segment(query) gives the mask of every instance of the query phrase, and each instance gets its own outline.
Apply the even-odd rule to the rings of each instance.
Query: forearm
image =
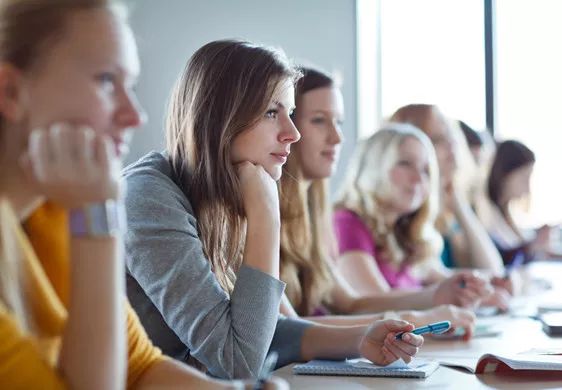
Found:
[[[122,259],[120,238],[71,238],[71,278],[69,312],[62,343],[59,367],[72,387],[84,389],[92,388],[117,389],[124,387],[126,370],[126,335],[125,324],[123,263]]]
[[[471,267],[478,268],[488,269],[500,274],[503,269],[503,262],[498,252],[489,236],[473,212],[468,205],[459,202],[455,206],[455,214],[457,218],[465,237],[467,248],[470,248]]]
[[[302,341],[301,348],[301,355],[304,360],[321,359],[342,359],[359,356],[359,348],[360,342],[368,326],[340,326],[314,325],[305,330]]]
[[[365,296],[356,299],[351,309],[351,313],[357,314],[379,312],[390,310],[424,309],[433,306],[433,301],[434,287],[427,287],[417,291],[407,291],[393,290],[383,294],[372,296]]]
[[[202,373],[186,365],[170,360],[164,360],[153,365],[145,372],[135,386],[136,389],[144,389],[167,388],[173,389],[177,388],[209,390],[221,389],[225,390],[229,389],[244,389],[244,384],[240,381],[233,381],[229,382],[209,378]]]
[[[266,214],[261,215],[248,217],[247,224],[247,231],[243,259],[243,263],[246,265],[262,271],[276,278],[279,278],[279,269],[280,223],[273,217]]]

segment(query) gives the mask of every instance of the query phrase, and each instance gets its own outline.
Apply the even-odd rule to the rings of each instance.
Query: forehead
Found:
[[[411,136],[407,136],[409,137],[404,138],[398,147],[398,151],[401,156],[413,156],[422,158],[427,159],[427,152],[423,144],[417,139]]]
[[[299,100],[299,106],[304,110],[318,110],[339,113],[343,113],[343,98],[339,89],[335,87],[325,87],[323,88],[319,88],[308,91],[301,96]]]
[[[273,100],[283,104],[286,108],[292,108],[294,105],[294,86],[291,80],[286,79],[279,82],[275,88],[272,99]]]
[[[102,65],[115,67],[124,72],[133,76],[138,75],[140,66],[136,46],[133,35],[129,27],[120,17],[105,9],[97,9],[95,10],[82,10],[70,12],[67,17],[63,34],[46,52],[46,62],[56,58],[57,62],[66,61],[71,61],[88,66]]]

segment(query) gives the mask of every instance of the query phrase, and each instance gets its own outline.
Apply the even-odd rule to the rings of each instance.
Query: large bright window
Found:
[[[381,22],[380,37],[381,105],[382,117],[388,116],[399,107],[411,103],[435,103],[449,116],[463,120],[477,128],[485,128],[485,80],[483,10],[483,1],[467,0],[381,0],[380,7]]]
[[[522,222],[531,225],[562,222],[562,190],[560,170],[562,166],[562,120],[560,115],[562,103],[562,25],[560,21],[562,14],[562,0],[498,0],[496,4],[496,50],[497,55],[496,110],[496,134],[499,139],[513,138],[522,141],[534,151],[537,158],[531,189],[532,193],[530,213],[520,216]]]

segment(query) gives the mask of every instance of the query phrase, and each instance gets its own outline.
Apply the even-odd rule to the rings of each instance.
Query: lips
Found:
[[[129,147],[127,143],[121,138],[112,138],[114,144],[116,156],[120,158],[122,158],[126,155],[127,155],[129,151]]]
[[[325,151],[323,151],[322,150],[321,155],[331,161],[335,161],[337,154],[335,150],[329,150]]]
[[[288,157],[290,153],[291,152],[286,151],[282,151],[284,152],[272,153],[271,154],[275,160],[282,164],[286,163]]]

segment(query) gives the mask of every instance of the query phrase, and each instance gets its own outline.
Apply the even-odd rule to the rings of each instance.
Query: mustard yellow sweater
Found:
[[[64,379],[58,372],[56,367],[60,346],[60,341],[67,316],[67,309],[69,285],[69,240],[67,216],[64,210],[48,202],[35,212],[24,225],[25,233],[11,208],[3,211],[1,225],[10,227],[17,241],[22,258],[20,271],[24,277],[24,292],[29,309],[33,317],[34,330],[33,335],[26,334],[20,327],[13,315],[0,300],[0,389],[66,389]],[[127,305],[128,357],[128,371],[127,384],[129,388],[133,387],[144,371],[153,364],[166,358],[152,345],[133,310]],[[7,208],[6,204],[0,206]]]

